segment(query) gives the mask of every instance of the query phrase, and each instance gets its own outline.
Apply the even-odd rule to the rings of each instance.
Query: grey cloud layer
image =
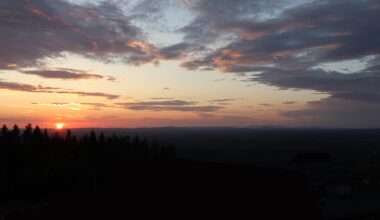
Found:
[[[325,127],[355,127],[360,128],[367,127],[378,128],[380,121],[379,113],[380,111],[380,106],[369,103],[358,103],[354,101],[341,99],[328,98],[321,101],[310,103],[305,109],[288,111],[283,112],[282,115],[292,120],[295,124],[300,126],[309,125]]]
[[[275,86],[286,89],[288,88],[303,89],[310,89],[327,93],[336,98],[347,99],[380,104],[380,76],[379,71],[367,69],[357,73],[346,74],[330,71],[320,70],[322,69],[307,70],[299,69],[287,70],[270,68],[268,69],[263,69],[261,74],[258,74],[250,80],[260,82],[264,84]]]
[[[314,0],[304,1],[289,7],[284,6],[284,2],[292,3],[296,1],[259,1],[245,0],[231,1],[195,0],[189,2],[190,8],[196,12],[196,17],[193,22],[182,29],[188,42],[202,42],[206,45],[222,39],[229,34],[235,35],[226,44],[201,57],[182,63],[182,67],[191,70],[218,70],[222,72],[240,73],[255,72],[248,82],[256,82],[285,89],[298,89],[313,90],[327,94],[331,97],[303,110],[283,113],[285,117],[312,115],[316,121],[331,120],[325,123],[334,123],[350,126],[380,125],[379,121],[374,119],[380,103],[380,3],[376,0],[344,0],[340,1],[326,0],[318,1]],[[354,60],[366,58],[371,60],[363,70],[345,74],[332,70],[317,68],[320,64]],[[360,114],[360,120],[353,119],[355,114]]]
[[[153,111],[169,111],[192,112],[200,112],[198,113],[207,112],[214,112],[223,108],[218,106],[200,106],[195,102],[186,101],[182,100],[171,100],[167,101],[156,101],[136,102],[132,102],[118,103],[110,104],[89,102],[75,103],[60,103],[62,102],[54,103],[30,103],[37,105],[53,106],[64,107],[62,106],[70,107],[75,106],[77,107],[81,105],[89,107],[92,110],[101,110],[104,108],[120,108],[138,111],[144,110]]]
[[[116,103],[116,106],[117,105],[124,108],[132,110],[139,110],[160,111],[171,111],[192,112],[214,112],[219,110],[223,108],[219,106],[198,106],[196,102],[187,101],[181,100],[169,100],[167,101],[160,101],[140,102],[136,102]]]
[[[137,57],[142,59],[138,62],[147,62],[152,59],[146,48],[151,46],[145,41],[143,32],[136,26],[131,24],[130,20],[119,7],[111,2],[103,2],[98,5],[74,5],[62,0],[51,1],[49,0],[36,0],[32,1],[24,0],[14,1],[10,0],[0,1],[0,39],[2,50],[0,54],[0,69],[7,69],[37,65],[42,58],[59,56],[63,52],[70,52],[107,61],[118,58],[125,62],[136,62]]]
[[[378,0],[205,0],[152,1],[145,0],[136,6],[134,14],[126,15],[121,8],[111,2],[97,5],[73,5],[63,0],[51,1],[46,0],[20,1],[5,0],[0,2],[0,69],[13,69],[38,66],[43,58],[59,56],[63,52],[70,52],[107,62],[116,60],[134,65],[138,65],[150,62],[157,63],[161,60],[176,59],[187,59],[180,65],[189,70],[217,70],[221,72],[240,73],[255,73],[247,80],[284,89],[299,89],[312,90],[329,94],[329,98],[305,110],[305,114],[312,112],[327,118],[341,112],[342,116],[349,115],[348,103],[362,102],[361,112],[375,112],[380,104],[380,4]],[[193,13],[194,19],[178,31],[184,35],[184,41],[160,48],[147,42],[144,31],[131,21],[136,18],[149,21],[160,18],[161,12],[169,2],[175,2]],[[199,106],[195,103],[178,100],[171,100],[162,102],[117,103],[126,109],[162,111],[166,110],[183,111],[216,111],[221,107],[211,106]],[[317,68],[320,64],[366,58],[371,58],[364,70],[344,74],[336,71]],[[79,79],[98,76],[82,75],[78,72],[53,70],[49,72],[34,71],[24,72],[50,78]],[[51,92],[51,89],[40,88],[29,85],[0,81],[0,88],[22,91]],[[103,96],[113,100],[116,96],[100,93],[88,93],[74,92],[78,95]],[[291,118],[299,113],[284,113],[283,116]],[[57,93],[75,93],[68,91],[53,91]]]
[[[23,70],[19,72],[26,74],[35,75],[45,78],[66,79],[78,80],[81,79],[103,79],[103,76],[95,74],[90,74],[85,71],[69,69],[39,69],[35,70]]]
[[[202,18],[207,16],[212,20],[216,20],[209,29],[217,32],[216,38],[228,32],[234,33],[239,37],[226,46],[215,50],[210,54],[202,58],[184,63],[184,67],[190,69],[199,69],[203,68],[218,69],[224,72],[248,72],[253,70],[259,65],[271,64],[286,68],[292,68],[302,66],[306,68],[321,62],[360,58],[370,55],[380,55],[380,20],[379,16],[380,8],[374,5],[378,2],[371,0],[354,1],[350,0],[343,1],[317,1],[286,10],[278,17],[264,21],[251,18],[244,18],[228,17],[227,22],[224,18],[216,19],[225,15],[218,15],[213,11],[203,11]],[[234,10],[226,7],[234,6],[229,4],[217,4],[226,11]],[[238,4],[234,7],[243,7]]]
[[[85,96],[100,97],[108,99],[115,99],[119,98],[119,95],[110,94],[106,93],[98,92],[93,92],[73,91],[63,90],[62,88],[58,88],[41,86],[35,86],[27,84],[18,83],[12,82],[8,82],[0,80],[0,89],[2,89],[14,91],[29,92],[40,93],[47,93],[64,94],[68,94],[80,96]]]
[[[157,63],[162,59],[177,59],[202,48],[195,44],[187,43],[181,43],[160,48],[148,43],[145,31],[132,23],[136,18],[139,6],[133,11],[125,12],[120,5],[112,1],[104,1],[98,4],[75,5],[63,0],[52,1],[48,0],[36,0],[32,1],[24,0],[15,1],[11,0],[0,1],[0,42],[2,50],[0,54],[0,69],[15,69],[25,67],[32,67],[40,65],[44,58],[60,56],[64,52],[69,52],[81,55],[104,62],[117,61],[134,65],[138,65],[150,62]],[[157,10],[151,7],[145,7],[145,10]],[[152,1],[149,5],[160,5]],[[50,72],[50,76],[58,73]]]

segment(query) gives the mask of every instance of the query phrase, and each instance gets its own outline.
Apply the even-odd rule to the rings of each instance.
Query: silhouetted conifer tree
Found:
[[[106,143],[105,137],[103,132],[102,131],[99,137],[99,144],[100,146],[104,146]]]
[[[72,135],[71,130],[67,130],[66,132],[65,141],[68,145],[71,145],[72,139]]]
[[[97,138],[95,133],[94,130],[91,130],[89,138],[89,144],[93,146],[97,145]]]
[[[80,189],[91,190],[96,190],[99,185],[100,176],[115,175],[123,170],[126,164],[153,159],[170,159],[174,158],[176,154],[174,146],[163,146],[154,141],[151,146],[146,138],[141,141],[140,136],[136,135],[131,142],[130,136],[119,136],[113,135],[107,138],[102,131],[98,139],[94,130],[78,138],[68,129],[63,137],[57,132],[50,136],[47,129],[42,130],[37,126],[33,129],[29,123],[22,132],[16,124],[10,132],[6,125],[3,125],[0,131],[0,172],[7,173],[6,180],[2,179],[0,186],[0,194],[8,193],[26,190],[38,192],[49,190],[54,192],[67,191],[74,191]]]
[[[3,125],[1,129],[0,136],[1,143],[4,147],[5,146],[8,144],[10,143],[8,143],[9,141],[9,131],[6,125]]]
[[[26,125],[22,135],[22,139],[23,145],[27,147],[31,145],[32,135],[33,129],[31,124],[27,124],[29,125]]]
[[[36,147],[40,147],[42,145],[43,141],[43,135],[41,130],[37,125],[33,131],[32,138],[32,144]]]
[[[12,145],[15,146],[16,146],[20,145],[21,141],[21,132],[18,126],[15,124],[13,127],[12,131],[11,132]]]

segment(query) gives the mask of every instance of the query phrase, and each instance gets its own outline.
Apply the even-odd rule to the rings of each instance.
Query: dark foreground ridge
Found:
[[[293,172],[234,165],[180,160],[175,158],[175,149],[164,145],[150,144],[146,141],[126,141],[128,137],[120,137],[102,138],[97,138],[93,131],[86,142],[86,136],[74,145],[67,144],[67,136],[56,142],[49,138],[49,143],[35,141],[36,131],[27,127],[16,144],[4,141],[14,140],[5,138],[15,132],[6,130],[1,137],[1,149],[9,155],[2,154],[2,192],[4,196],[2,200],[2,218],[7,219],[93,219],[161,217],[172,219],[218,218],[241,219],[251,218],[264,219],[321,219],[320,213],[315,202],[308,192],[303,177]],[[13,209],[9,208],[9,203],[27,204]]]
[[[126,217],[137,217],[141,218],[154,217],[163,217],[171,219],[225,218],[236,219],[256,218],[263,219],[320,219],[320,215],[313,201],[307,192],[303,179],[299,176],[292,173],[254,168],[201,162],[195,162],[177,160],[165,161],[150,161],[131,164],[124,174],[113,178],[108,185],[96,192],[74,195],[43,207],[26,209],[20,212],[14,212],[5,219],[104,219]]]

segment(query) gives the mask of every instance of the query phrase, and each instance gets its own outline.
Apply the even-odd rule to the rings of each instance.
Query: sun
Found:
[[[56,123],[55,125],[56,129],[62,129],[64,126],[64,124],[62,123]]]

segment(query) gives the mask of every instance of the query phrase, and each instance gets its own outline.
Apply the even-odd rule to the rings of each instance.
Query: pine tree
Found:
[[[15,124],[13,127],[12,131],[11,132],[11,136],[12,144],[13,146],[17,146],[20,145],[21,141],[21,135],[20,137],[21,132],[18,126]]]
[[[43,142],[43,135],[41,129],[40,130],[39,126],[36,126],[34,130],[33,129],[32,140],[32,144],[37,147],[41,147],[41,146]]]
[[[71,145],[72,143],[72,134],[71,130],[67,130],[66,133],[65,139],[65,143],[68,145]]]
[[[0,143],[4,146],[9,144],[9,131],[6,125],[3,125],[2,129],[1,127],[0,138]]]
[[[94,130],[91,130],[89,138],[89,144],[93,146],[97,145],[97,138],[95,133]]]
[[[31,124],[29,123],[30,124],[26,125],[22,135],[22,141],[25,146],[30,146],[31,144],[32,135],[33,129]]]
[[[104,146],[106,144],[106,140],[103,132],[102,131],[99,137],[99,145]]]

